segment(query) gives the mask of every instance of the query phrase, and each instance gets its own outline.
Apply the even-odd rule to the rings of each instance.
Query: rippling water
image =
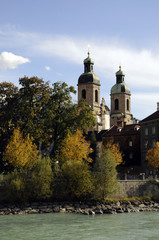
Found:
[[[52,214],[20,215],[16,215],[0,216],[0,240],[50,240],[54,239],[59,240],[123,240],[155,240],[159,239],[159,212],[144,212],[142,213],[130,213],[126,214],[106,215],[100,215],[90,216],[71,214]]]

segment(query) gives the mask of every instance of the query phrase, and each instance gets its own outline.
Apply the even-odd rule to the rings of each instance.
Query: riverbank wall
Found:
[[[157,180],[120,180],[119,182],[119,186],[118,191],[114,194],[111,196],[118,198],[126,198],[139,197],[143,197],[147,196],[152,197],[159,197],[159,181]]]

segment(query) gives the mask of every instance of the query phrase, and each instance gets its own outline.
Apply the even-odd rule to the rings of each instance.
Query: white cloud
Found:
[[[122,69],[125,71],[127,83],[133,86],[137,85],[139,89],[140,88],[158,87],[159,73],[159,52],[156,48],[156,53],[154,53],[152,49],[135,49],[130,47],[119,45],[115,42],[102,42],[102,45],[99,41],[95,41],[95,40],[90,43],[92,47],[91,46],[90,52],[91,52],[90,56],[94,59],[95,63],[95,67],[94,68],[97,74],[99,73],[106,78],[114,78],[114,74],[118,69],[119,65],[122,65]],[[34,47],[34,51],[39,52],[45,55],[54,57],[56,56],[67,61],[73,62],[82,65],[83,59],[87,57],[87,40],[81,39],[72,38],[65,36],[55,36],[48,38],[44,38],[40,41]]]
[[[48,71],[50,71],[52,69],[48,66],[47,66],[44,68]]]
[[[21,56],[14,55],[13,53],[9,52],[2,52],[0,55],[0,69],[3,70],[10,69],[14,69],[18,67],[18,65],[30,62],[31,61],[27,58],[24,58]]]
[[[141,48],[129,46],[127,42],[124,44],[122,39],[99,38],[95,37],[90,39],[88,38],[73,37],[60,35],[52,35],[24,32],[16,32],[16,30],[0,30],[0,38],[2,36],[2,41],[0,41],[0,49],[10,49],[10,39],[12,39],[12,47],[17,50],[20,48],[25,54],[31,57],[45,58],[50,57],[51,61],[56,63],[57,59],[61,61],[63,65],[63,60],[70,64],[70,68],[65,71],[72,71],[71,64],[75,64],[83,69],[83,59],[87,57],[87,47],[89,41],[90,47],[90,55],[94,60],[95,63],[94,68],[95,73],[100,76],[101,84],[101,97],[105,97],[109,106],[110,97],[109,95],[111,87],[115,84],[115,73],[118,69],[119,65],[122,65],[122,69],[125,73],[125,82],[130,87],[132,95],[132,112],[136,118],[142,119],[156,110],[156,102],[159,101],[159,45],[153,49],[153,45],[148,48],[145,47]],[[77,83],[75,79],[72,79],[71,85]],[[1,66],[1,59],[0,57],[0,68]],[[63,72],[66,70],[63,67]]]

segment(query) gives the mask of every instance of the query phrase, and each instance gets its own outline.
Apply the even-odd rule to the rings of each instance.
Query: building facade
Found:
[[[108,131],[104,132],[102,136],[102,141],[103,145],[107,145],[108,143],[117,144],[119,147],[123,155],[123,159],[124,165],[125,167],[136,166],[140,166],[141,162],[140,153],[140,125],[138,124],[132,124],[126,125],[126,123],[123,127],[115,126],[111,127]]]
[[[146,158],[146,154],[149,149],[156,146],[156,142],[158,142],[159,140],[159,102],[158,104],[157,111],[153,113],[141,121],[140,120],[141,132],[140,144],[141,146],[141,165],[143,169],[146,169],[151,168],[147,165]]]

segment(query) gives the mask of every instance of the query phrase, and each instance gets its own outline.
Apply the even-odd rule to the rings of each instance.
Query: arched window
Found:
[[[95,90],[95,102],[98,102],[98,92],[99,91]]]
[[[117,99],[115,99],[115,110],[118,110],[119,108],[119,100]]]
[[[86,99],[86,90],[84,88],[82,91],[82,98],[85,99]]]
[[[127,98],[127,109],[129,112],[129,100]]]

